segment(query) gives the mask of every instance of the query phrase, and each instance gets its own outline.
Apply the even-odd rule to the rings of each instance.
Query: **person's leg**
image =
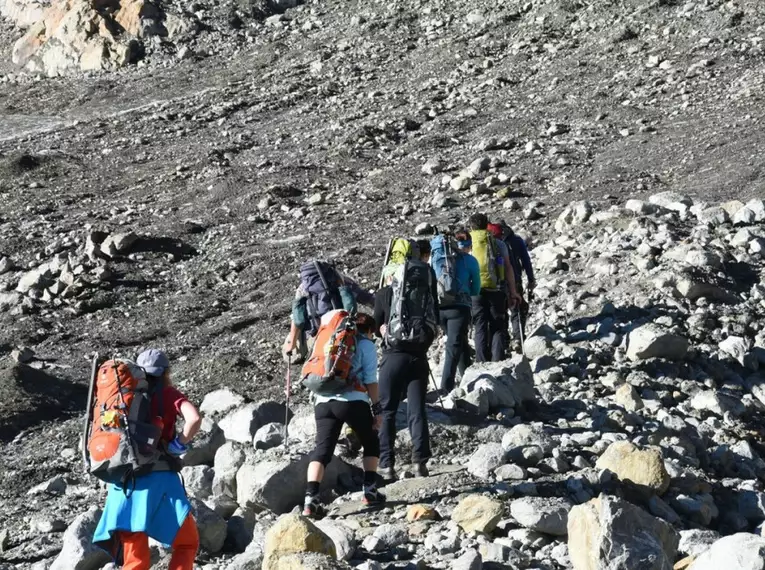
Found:
[[[471,366],[473,359],[473,350],[469,342],[469,336],[470,326],[472,322],[471,317],[471,311],[470,307],[465,307],[462,309],[463,315],[463,327],[461,332],[462,346],[462,350],[458,366],[458,370],[460,376],[464,375],[465,370]]]
[[[476,357],[476,362],[484,362],[489,360],[489,347],[490,337],[487,335],[489,326],[488,293],[482,292],[480,296],[473,298],[472,305],[472,318],[474,329],[474,334]]]
[[[507,303],[505,293],[501,292],[493,292],[488,296],[489,302],[489,320],[488,318],[489,337],[491,340],[491,360],[496,362],[505,359],[505,336],[502,330],[506,325]]]
[[[145,533],[139,532],[134,532],[118,531],[118,538],[122,545],[123,557],[123,570],[149,570],[151,566],[151,556],[149,546],[148,537]]]
[[[195,557],[199,548],[199,537],[197,525],[193,516],[189,513],[180,529],[172,545],[172,554],[169,566],[169,570],[193,570]]]
[[[420,357],[412,357],[407,377],[410,381],[407,386],[408,416],[408,423],[413,445],[412,460],[415,465],[425,464],[431,456],[428,425],[426,411],[426,396],[429,372],[427,354]]]
[[[450,308],[440,310],[440,317],[442,330],[446,332],[446,339],[443,370],[442,375],[440,389],[443,393],[449,393],[454,387],[454,382],[462,350],[462,339],[460,335],[461,313],[458,308]]]
[[[348,415],[344,418],[361,440],[364,451],[363,460],[364,478],[363,489],[365,505],[380,504],[384,501],[384,497],[377,489],[377,476],[378,460],[380,453],[380,446],[377,432],[374,429],[374,420],[370,407],[367,402],[356,401],[348,404]]]
[[[395,459],[396,415],[400,401],[402,391],[401,386],[401,366],[402,358],[407,358],[404,354],[390,352],[383,355],[378,373],[378,381],[382,411],[382,423],[379,434],[380,452],[379,466],[386,469],[394,467]]]
[[[314,449],[310,455],[310,461],[307,472],[307,482],[304,507],[305,516],[319,515],[319,488],[324,475],[325,467],[331,460],[343,424],[342,420],[336,418],[333,407],[334,402],[319,403],[315,408],[315,416],[317,429]]]

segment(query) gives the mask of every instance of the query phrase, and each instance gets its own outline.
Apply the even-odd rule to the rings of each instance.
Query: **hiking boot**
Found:
[[[375,488],[365,490],[363,495],[362,502],[365,506],[371,507],[384,505],[386,501],[385,495]]]
[[[303,511],[303,516],[317,520],[322,518],[327,515],[327,510],[321,503],[318,496],[306,496],[305,499]]]
[[[429,471],[427,467],[427,462],[419,462],[414,465],[415,477],[429,477]]]
[[[398,479],[396,472],[393,467],[385,467],[383,468],[378,468],[377,472],[380,477],[385,481],[394,481]]]

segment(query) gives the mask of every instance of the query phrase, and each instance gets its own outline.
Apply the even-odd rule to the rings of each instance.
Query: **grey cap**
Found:
[[[146,373],[152,376],[161,376],[170,365],[169,360],[165,353],[157,349],[148,349],[140,354],[137,359],[137,364],[144,369]]]

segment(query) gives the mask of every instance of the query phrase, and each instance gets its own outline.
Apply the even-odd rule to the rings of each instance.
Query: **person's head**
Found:
[[[472,248],[472,241],[469,232],[465,229],[461,229],[456,231],[454,235],[457,242],[457,246],[461,251],[465,252],[469,252]]]
[[[508,236],[512,236],[514,235],[514,231],[512,229],[504,220],[500,220],[498,224],[502,229],[505,235]]]
[[[429,262],[430,257],[432,249],[431,245],[429,240],[421,239],[416,242],[420,260],[425,262]]]
[[[364,313],[359,313],[356,318],[356,325],[358,332],[365,336],[371,336],[375,331],[377,327],[376,323],[374,319],[371,315]]]
[[[169,360],[165,353],[157,349],[148,349],[141,353],[137,359],[137,363],[151,379],[159,379],[168,385],[170,381],[170,365]]]
[[[493,235],[496,239],[501,239],[503,235],[503,231],[500,225],[491,223],[487,224],[487,231]]]
[[[477,213],[470,216],[468,220],[468,225],[471,230],[486,230],[488,225],[488,219],[486,215],[482,213]]]

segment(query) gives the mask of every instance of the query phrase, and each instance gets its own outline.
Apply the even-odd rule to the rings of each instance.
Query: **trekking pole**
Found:
[[[433,374],[429,369],[430,380],[431,379],[437,394],[439,403],[443,411],[445,408],[442,397],[441,396],[440,390],[437,384]]]
[[[522,314],[519,306],[514,310],[518,317],[518,324],[519,338],[521,346],[521,354],[525,356],[525,341],[523,329]]]
[[[286,395],[285,415],[284,432],[284,438],[285,450],[289,455],[288,430],[288,425],[290,410],[291,384],[291,350],[287,355],[287,360],[286,383],[285,389]]]
[[[94,390],[98,371],[98,360],[99,356],[97,352],[93,356],[86,410],[85,420],[83,428],[82,445],[82,453],[83,463],[86,473],[89,471],[89,458],[88,441],[90,434],[92,418]]]

